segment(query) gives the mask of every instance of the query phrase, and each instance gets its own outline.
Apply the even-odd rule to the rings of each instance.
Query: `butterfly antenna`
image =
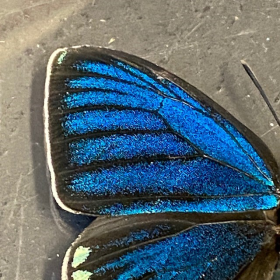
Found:
[[[276,113],[267,97],[267,96],[264,91],[257,79],[255,74],[254,74],[252,70],[247,63],[243,60],[241,60],[241,62],[245,70],[259,91],[263,99],[267,105],[271,112],[278,125],[279,126],[280,126],[280,122],[279,118],[278,118]]]

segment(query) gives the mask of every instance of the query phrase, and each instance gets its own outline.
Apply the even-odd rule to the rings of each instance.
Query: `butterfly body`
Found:
[[[257,136],[199,90],[174,75],[151,63],[125,53],[99,48],[82,47],[57,50],[50,59],[46,84],[45,119],[47,155],[54,196],[61,207],[74,213],[94,215],[128,216],[101,219],[88,228],[70,249],[64,263],[64,279],[200,279],[246,279],[253,263],[259,263],[266,253],[272,262],[263,269],[263,275],[259,270],[253,279],[269,279],[278,258],[275,248],[276,238],[275,225],[279,194],[278,166],[269,150]],[[266,215],[264,211],[272,211],[272,222],[264,221]],[[222,272],[221,268],[227,264],[232,268]],[[233,251],[229,256],[226,251]]]

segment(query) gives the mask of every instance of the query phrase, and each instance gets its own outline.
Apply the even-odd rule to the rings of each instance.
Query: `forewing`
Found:
[[[80,48],[60,49],[53,54],[49,63],[46,85],[45,113],[46,142],[48,161],[54,195],[57,201],[64,209],[77,213],[122,215],[144,213],[179,212],[225,212],[270,209],[278,205],[276,190],[277,179],[275,175],[278,171],[276,163],[265,145],[250,131],[197,89],[164,70],[146,61],[124,53],[98,48],[82,47]]]
[[[225,280],[231,279],[264,280],[271,279],[278,257],[275,247],[275,233],[271,226],[262,221],[232,221],[197,225],[178,218],[159,215],[137,215],[137,216],[109,218],[99,218],[85,230],[68,251],[64,260],[62,278],[63,280],[116,279],[120,280],[135,279],[164,279],[168,280],[175,279],[186,279]]]

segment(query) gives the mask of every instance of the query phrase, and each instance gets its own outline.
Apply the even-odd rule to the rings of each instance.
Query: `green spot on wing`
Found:
[[[67,53],[67,51],[63,51],[59,57],[57,63],[60,64],[62,63]]]
[[[88,280],[89,278],[93,273],[90,272],[85,270],[79,270],[74,272],[73,271],[72,276],[73,280]]]
[[[76,268],[81,264],[85,262],[89,255],[92,251],[90,248],[91,247],[87,247],[79,246],[76,250],[73,257],[72,266],[74,268]]]

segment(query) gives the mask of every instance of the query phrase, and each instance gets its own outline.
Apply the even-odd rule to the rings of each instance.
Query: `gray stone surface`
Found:
[[[162,0],[103,0],[92,1],[84,0],[1,0],[0,7],[0,173],[1,182],[0,211],[0,280],[60,279],[60,267],[66,249],[84,227],[90,222],[89,218],[68,214],[58,209],[50,197],[43,146],[43,121],[42,114],[44,83],[47,61],[51,53],[58,47],[86,44],[108,47],[128,52],[140,56],[158,64],[182,77],[209,95],[260,136],[273,152],[278,162],[280,162],[280,131],[256,89],[244,71],[239,61],[244,58],[253,68],[275,109],[280,116],[279,98],[280,70],[279,52],[280,48],[280,5],[279,1],[232,1],[214,0],[210,1]]]

